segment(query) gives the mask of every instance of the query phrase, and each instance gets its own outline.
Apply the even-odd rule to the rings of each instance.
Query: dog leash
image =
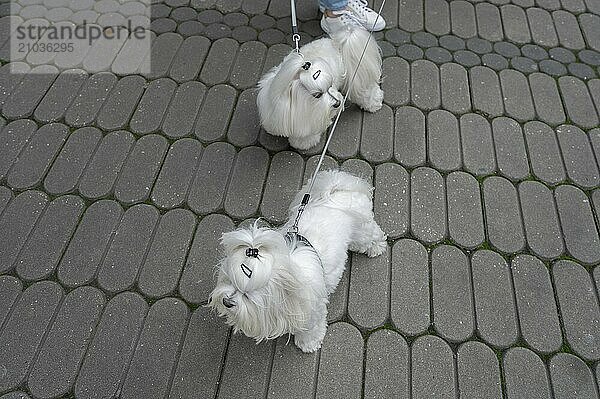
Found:
[[[299,43],[301,38],[298,30],[296,13],[295,0],[290,0],[291,7],[291,11],[292,33],[292,39],[295,43],[295,51],[300,54],[299,47]]]
[[[344,107],[340,107],[329,133],[315,170],[311,176],[310,183],[307,193],[305,193],[299,206],[297,215],[293,224],[288,231],[289,234],[298,234],[298,226],[301,216],[310,200],[310,194],[313,188],[315,182],[315,178],[321,167],[325,156],[338,123]],[[387,0],[383,0],[377,14],[378,14],[369,32],[370,34],[364,47],[347,89],[346,93],[343,100],[343,104],[345,104],[349,95],[350,89],[352,86],[356,77],[358,70],[363,59],[375,28],[385,4]],[[292,14],[292,30],[297,29],[295,5],[295,0],[291,0]],[[297,42],[293,35],[293,39],[296,43],[296,51],[299,52],[298,42],[300,38],[299,34],[296,33],[298,41]]]

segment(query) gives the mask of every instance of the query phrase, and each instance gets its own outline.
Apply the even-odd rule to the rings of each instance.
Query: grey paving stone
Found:
[[[497,74],[490,68],[479,66],[475,66],[470,71],[470,82],[472,94],[472,101],[474,110],[483,112],[491,117],[500,116],[504,113],[504,109],[502,101],[502,97],[499,80]]]
[[[13,198],[13,194],[12,190],[4,186],[0,186],[0,216],[8,204]]]
[[[50,329],[28,379],[28,386],[33,395],[40,397],[55,397],[67,393],[73,385],[81,362],[84,356],[105,302],[104,296],[100,290],[92,287],[81,287],[68,294],[62,304]],[[68,356],[63,355],[68,352]]]
[[[596,106],[596,110],[600,110],[600,80],[598,79],[593,79],[588,82],[588,87],[589,91],[594,103]]]
[[[81,178],[78,187],[79,193],[85,197],[90,198],[99,198],[107,195],[111,190],[119,172],[128,154],[134,143],[134,139],[131,133],[123,131],[117,131],[104,136]]]
[[[234,148],[230,144],[224,143],[215,143],[208,146],[205,150],[197,170],[196,175],[190,187],[187,202],[191,209],[200,214],[204,214],[216,211],[222,207],[228,180],[234,161],[236,153]]]
[[[531,38],[525,12],[522,8],[514,5],[503,5],[501,10],[504,32],[507,38],[512,41],[518,43],[526,43],[530,42]]]
[[[198,14],[197,13],[193,8],[189,7],[178,7],[173,10],[170,15],[171,19],[175,20],[177,22],[181,22],[193,19],[196,19]]]
[[[522,337],[534,349],[544,353],[548,353],[558,350],[562,344],[562,337],[552,285],[547,268],[539,259],[529,255],[519,255],[512,260],[511,267],[515,288],[515,294]]]
[[[569,185],[565,185],[555,188],[555,198],[561,223],[566,246],[570,254],[577,259],[585,263],[594,263],[600,260],[600,239],[594,221],[589,198],[581,190]]]
[[[41,215],[49,200],[46,195],[37,191],[26,191],[16,196],[6,207],[0,219],[0,231],[6,232],[0,238],[0,272],[5,272],[11,269],[20,251],[34,227],[38,219]]]
[[[338,159],[344,159],[357,156],[360,144],[360,137],[362,128],[363,112],[356,106],[349,106],[341,115],[338,126],[339,131],[343,131],[344,135],[333,135],[328,151],[330,154]]]
[[[385,35],[385,40],[391,43],[396,46],[399,46],[410,42],[410,34],[402,30],[395,28],[384,31]]]
[[[537,45],[527,44],[521,48],[522,54],[526,57],[538,61],[549,58],[547,51],[543,48]]]
[[[69,286],[78,286],[89,282],[95,277],[96,271],[101,262],[110,239],[118,224],[123,212],[121,207],[115,201],[103,200],[94,203],[86,210],[62,258],[58,267],[58,277],[63,284]]]
[[[559,43],[564,47],[576,50],[582,49],[586,46],[576,18],[573,14],[563,10],[553,11],[552,15],[559,40]]]
[[[477,3],[475,6],[477,21],[478,35],[487,40],[494,41],[499,41],[503,39],[503,33],[502,22],[499,10],[496,6],[488,3]]]
[[[54,271],[76,227],[84,208],[84,202],[77,196],[64,196],[56,199],[49,204],[40,218],[26,243],[21,250],[16,263],[19,276],[25,280],[38,280],[46,277]]]
[[[158,18],[151,21],[150,29],[158,35],[174,31],[177,27],[177,23],[173,20],[168,18]]]
[[[448,34],[450,31],[450,16],[448,3],[442,0],[424,0],[424,7],[425,30],[439,36]]]
[[[424,54],[423,50],[416,46],[412,44],[403,44],[398,47],[397,52],[398,56],[402,58],[410,61],[422,59]]]
[[[198,113],[205,95],[206,87],[201,82],[191,81],[183,84],[177,89],[166,113],[165,118],[162,124],[162,132],[170,138],[179,138],[191,134]]]
[[[198,75],[209,50],[210,42],[207,38],[200,36],[192,36],[185,40],[178,49],[176,53],[169,71],[169,77],[178,82],[183,82],[195,79]]]
[[[384,329],[376,332],[369,336],[367,344],[365,371],[365,398],[375,398],[399,396],[402,397],[409,397],[410,386],[409,383],[409,350],[406,342],[401,335],[389,330]]]
[[[358,159],[349,159],[344,162],[339,169],[347,172],[366,180],[369,184],[373,185],[373,168],[366,161]],[[338,168],[338,166],[334,159],[329,158],[330,164],[327,163],[328,159],[324,159],[322,170],[334,170]],[[312,162],[309,166],[307,161],[307,166],[305,169],[305,177],[304,181],[307,182],[309,178],[307,175],[309,170],[309,168],[312,173],[316,167]],[[314,157],[308,160],[310,161],[317,160],[318,157]]]
[[[393,107],[407,104],[410,98],[410,75],[409,65],[406,61],[398,57],[392,57],[384,59],[383,63],[383,71],[382,88],[385,94],[384,99],[385,103]]]
[[[507,398],[521,398],[542,399],[551,397],[550,387],[546,370],[545,365],[537,355],[528,349],[517,347],[508,350],[504,356],[503,361],[503,368],[505,377],[506,391]]]
[[[144,260],[156,225],[159,218],[158,210],[150,205],[141,204],[129,208],[124,214],[119,224],[98,272],[98,283],[104,289],[110,292],[118,292],[132,287]]]
[[[160,127],[172,97],[177,87],[176,83],[170,79],[166,78],[161,78],[151,82],[146,89],[139,103],[135,112],[133,113],[129,127],[131,131],[137,134],[145,134],[157,132]]]
[[[529,247],[538,255],[546,259],[551,259],[557,257],[563,253],[564,247],[557,215],[551,191],[546,188],[543,184],[531,181],[529,182],[524,182],[519,185],[519,193],[521,201],[525,230]]]
[[[148,297],[161,297],[172,293],[175,289],[185,262],[185,257],[191,242],[196,223],[196,219],[192,212],[182,209],[175,209],[168,212],[161,217],[155,232],[144,263],[139,274],[137,286]]]
[[[173,298],[166,298],[157,302],[150,308],[125,380],[123,386],[121,396],[125,398],[133,398],[159,396],[164,397],[167,393],[171,372],[175,365],[179,347],[182,343],[184,332],[188,322],[189,312],[185,304],[180,300]]]
[[[158,176],[150,198],[159,208],[167,209],[171,208],[178,207],[185,201],[188,190],[200,159],[203,147],[197,140],[191,139],[181,139],[172,144],[167,154],[162,168]]]
[[[561,5],[559,0],[537,0],[536,3],[538,6],[547,10],[555,10],[561,8]]]
[[[15,88],[4,103],[2,110],[2,114],[9,119],[23,118],[32,115],[34,111],[46,92],[51,86],[58,75],[58,68],[48,65],[41,65],[32,69]]]
[[[508,180],[500,177],[493,176],[486,179],[483,184],[484,205],[488,238],[491,244],[501,251],[508,253],[516,252],[520,250],[524,247],[525,243],[524,235],[516,189]]]
[[[409,239],[401,239],[394,244],[392,250],[391,277],[391,316],[396,327],[406,335],[417,335],[427,331],[430,323],[430,300],[428,254],[424,246],[417,241]]]
[[[394,117],[392,109],[388,106],[384,104],[382,108],[375,114],[365,113],[363,120],[362,135],[360,145],[360,153],[368,162],[379,163],[388,161],[393,157],[394,131]]]
[[[260,129],[260,121],[256,103],[257,91],[253,89],[247,89],[240,94],[230,122],[227,137],[228,141],[236,146],[243,147],[256,143]]]
[[[591,65],[596,66],[600,65],[600,53],[597,52],[592,50],[586,50],[579,51],[578,55],[579,59],[585,63]]]
[[[584,362],[576,356],[566,353],[557,353],[551,360],[549,364],[549,370],[552,381],[553,390],[556,398],[564,399],[573,397],[594,399],[598,397],[592,372]]]
[[[47,192],[51,194],[58,194],[67,193],[73,191],[83,173],[86,166],[92,157],[102,137],[101,131],[95,128],[85,127],[77,130],[69,135],[66,143],[52,165],[44,181],[44,187]]]
[[[258,15],[255,15],[250,19],[249,24],[254,28],[262,31],[276,26],[276,22],[275,19],[268,15],[259,13]]]
[[[63,118],[69,106],[89,76],[83,70],[68,70],[61,73],[56,79],[52,85],[48,90],[33,113],[34,118],[42,122],[52,122]]]
[[[248,147],[243,149],[238,153],[229,184],[229,188],[225,197],[224,208],[227,213],[233,217],[241,219],[246,218],[254,214],[258,209],[262,191],[267,174],[269,160],[269,156],[265,150],[258,147]]]
[[[563,159],[565,164],[567,175],[575,184],[585,188],[592,188],[597,187],[600,183],[600,173],[598,170],[588,136],[587,134],[575,126],[565,125],[561,125],[556,130],[556,134],[562,151]]]
[[[425,48],[437,46],[438,42],[436,37],[430,33],[426,32],[416,32],[411,35],[411,39],[414,44],[422,48]]]
[[[324,340],[321,352],[320,363],[317,381],[316,397],[355,397],[360,396],[361,386],[361,378],[363,355],[363,342],[358,330],[346,323],[341,322],[330,325]],[[349,366],[344,368],[339,367],[340,364],[345,364]]]
[[[452,33],[455,35],[466,39],[475,36],[477,33],[476,29],[475,10],[472,4],[462,0],[458,0],[450,3],[450,10],[452,25]]]
[[[213,42],[199,77],[201,80],[208,85],[223,83],[227,80],[239,46],[235,40],[227,38],[223,38]]]
[[[466,49],[464,40],[455,36],[450,35],[446,35],[439,38],[439,45],[451,51],[461,50],[462,49]]]
[[[281,31],[277,29],[271,28],[258,33],[258,40],[269,46],[283,42],[285,38],[285,34]]]
[[[458,63],[466,67],[472,67],[481,64],[480,58],[474,53],[470,51],[466,50],[460,50],[454,53],[454,60]]]
[[[442,107],[456,114],[461,114],[467,112],[471,109],[471,100],[467,71],[460,65],[452,63],[446,63],[440,67],[441,93],[441,99]]]
[[[378,166],[375,170],[375,193],[373,202],[373,206],[376,220],[381,227],[389,236],[394,238],[402,236],[407,232],[409,224],[409,177],[407,172],[402,166],[390,163]]]
[[[565,114],[563,108],[562,101],[555,80],[545,74],[539,73],[532,73],[528,78],[537,116],[543,121],[552,125],[557,125],[565,121]]]
[[[192,37],[201,35],[206,27],[199,21],[186,21],[178,25],[177,32],[178,33],[184,36]]]
[[[600,317],[600,309],[598,305],[598,300],[594,292],[593,282],[588,272],[581,266],[571,261],[559,261],[554,264],[552,271],[566,338],[572,349],[584,359],[592,361],[599,359],[600,348],[595,337],[599,335]]]
[[[489,124],[486,119],[479,115],[473,113],[464,115],[460,119],[460,131],[462,147],[462,157],[465,170],[479,176],[490,174],[496,169],[495,155],[492,136],[492,132]]]
[[[592,79],[596,77],[596,74],[593,69],[589,66],[585,64],[581,63],[573,63],[568,65],[568,71],[573,75],[581,79],[586,80]]]
[[[424,60],[419,60],[412,63],[411,68],[411,88],[412,100],[415,105],[422,109],[429,110],[439,107],[441,101],[440,88],[439,71],[436,65],[430,61]]]
[[[0,180],[7,176],[13,164],[19,159],[19,155],[31,139],[37,129],[37,125],[33,121],[25,119],[26,120],[18,120],[8,123],[0,132]]]
[[[116,296],[109,301],[102,315],[94,336],[84,359],[75,384],[74,391],[78,398],[97,399],[108,396],[119,390],[122,383],[137,341],[148,306],[144,300],[137,294],[130,292],[126,292]]]
[[[411,361],[412,377],[412,388],[413,398],[417,399],[434,398],[440,398],[449,399],[458,397],[456,390],[456,372],[452,350],[443,340],[438,337],[430,335],[426,335],[418,338],[412,345],[411,349],[412,355]]]
[[[504,259],[497,253],[487,250],[481,250],[474,253],[471,259],[477,328],[478,334],[488,343],[496,347],[506,348],[514,344],[518,337],[518,326],[513,287],[509,268]]]
[[[222,362],[227,343],[228,328],[222,320],[217,317],[216,313],[204,308],[199,308],[192,314],[174,376],[170,391],[169,398],[185,398],[190,399],[196,397],[214,397],[219,383],[219,373],[220,367],[216,366]]]
[[[105,130],[112,130],[124,128],[127,124],[144,90],[145,80],[140,76],[126,76],[118,81],[108,96],[102,108],[98,114],[97,121],[98,126]]]
[[[600,159],[600,129],[596,128],[588,132],[588,134],[590,138],[591,144],[593,148],[596,155],[596,159]]]
[[[286,151],[275,154],[272,159],[267,178],[260,208],[260,214],[270,222],[279,224],[283,223],[287,220],[289,204],[294,198],[301,186],[304,169],[304,162],[301,156],[294,152]]]
[[[19,279],[15,277],[4,275],[6,276],[0,276],[0,325],[4,325],[3,324],[9,314],[12,307],[21,293],[23,289],[23,285]]]
[[[478,37],[474,37],[466,40],[466,45],[468,49],[478,54],[484,54],[492,52],[492,44],[487,40]]]
[[[117,199],[122,202],[131,204],[145,201],[149,197],[152,187],[163,161],[168,148],[167,140],[163,137],[158,135],[147,135],[138,140],[135,144],[123,166],[115,185],[114,192]]]
[[[474,248],[481,244],[485,238],[481,200],[481,196],[478,182],[473,177],[466,173],[462,172],[453,172],[447,176],[446,180],[447,192],[448,216],[448,223],[449,235],[452,240],[459,245],[468,248]]]
[[[557,48],[552,48],[548,51],[551,59],[555,60],[564,64],[575,62],[576,60],[575,56],[572,51],[561,47],[555,47]]]
[[[28,144],[19,155],[7,176],[7,184],[13,188],[21,190],[31,188],[39,184],[48,170],[51,163],[63,145],[69,132],[66,126],[58,123],[54,123],[45,125],[38,129],[28,142]]]
[[[459,347],[457,355],[458,384],[460,388],[461,396],[472,398],[491,399],[498,399],[502,398],[502,389],[499,365],[496,356],[492,350],[484,344],[472,341],[464,343]]]
[[[511,70],[504,70],[499,73],[503,96],[506,114],[520,121],[528,121],[534,119],[535,116],[532,98],[527,82],[527,78],[519,72]]]
[[[521,55],[520,49],[516,46],[513,44],[509,42],[499,42],[494,44],[494,51],[508,58],[512,58]]]
[[[547,11],[541,8],[528,8],[526,11],[533,42],[542,46],[549,47],[556,47],[558,44],[558,38],[554,26],[551,14]]]
[[[338,321],[347,316],[347,306],[349,291],[349,279],[351,267],[351,257],[346,268],[342,274],[340,281],[339,281],[335,291],[330,295],[329,300],[327,318],[328,323]]]
[[[449,171],[458,169],[461,165],[460,142],[458,124],[457,119],[449,112],[442,110],[435,110],[429,113],[427,121],[428,139],[429,162],[438,170],[443,171]]]
[[[470,273],[467,258],[462,251],[455,247],[446,245],[442,245],[434,249],[431,255],[431,271],[433,307],[433,325],[437,332],[444,338],[451,341],[464,341],[472,335],[475,328],[473,296]]]
[[[564,9],[573,13],[577,14],[585,11],[586,9],[585,4],[583,0],[561,0],[561,4]]]
[[[492,125],[492,129],[496,153],[498,168],[501,174],[512,180],[519,180],[529,176],[529,167],[523,134],[520,125],[515,121],[509,118],[501,117],[493,120]]]
[[[579,23],[587,44],[591,48],[597,51],[600,51],[600,18],[596,15],[587,14],[583,14],[579,16]]]
[[[104,102],[108,96],[110,91],[117,81],[116,76],[111,73],[105,72],[100,72],[89,77],[81,89],[79,93],[67,110],[65,116],[65,121],[69,126],[78,127],[89,125],[93,122]]]
[[[540,179],[549,184],[554,184],[564,180],[566,177],[559,147],[554,131],[548,126],[540,122],[534,121],[525,124],[524,129],[533,173]]]
[[[142,74],[148,79],[155,79],[166,76],[177,52],[183,41],[181,35],[170,32],[157,35],[156,39],[152,42],[152,46],[150,52],[145,57],[141,65],[150,65],[150,70]],[[172,30],[174,30],[175,26],[171,26]]]
[[[248,26],[240,26],[232,29],[231,37],[239,42],[244,42],[256,40],[258,38],[258,34],[256,30]]]
[[[538,71],[539,68],[537,62],[529,58],[525,57],[518,56],[511,59],[511,64],[513,68],[519,71],[527,74]]]
[[[0,355],[3,377],[0,383],[0,389],[4,392],[16,388],[23,383],[33,363],[36,353],[42,344],[43,339],[63,296],[63,290],[58,284],[48,281],[44,281],[32,285],[25,290],[14,305],[11,313],[5,323],[0,336]]]
[[[425,50],[425,58],[429,60],[439,64],[443,64],[452,61],[452,54],[447,50],[443,48],[439,47],[433,47]]]
[[[8,98],[30,70],[30,66],[23,62],[12,62],[14,63],[5,64],[0,70],[0,105],[3,105]]]
[[[414,32],[419,31],[423,29],[423,5],[422,1],[418,0],[407,0],[399,9],[398,24],[400,28],[410,32]]]
[[[446,236],[447,226],[446,213],[446,204],[445,185],[442,177],[436,170],[426,167],[422,167],[412,171],[410,184],[411,188],[411,199],[410,203],[411,211],[411,230],[416,237],[428,243],[432,243],[440,241]]]
[[[279,44],[274,45],[268,48],[266,58],[263,67],[262,73],[264,74],[275,66],[279,64],[283,58],[289,54],[292,49],[289,45]]]
[[[246,89],[256,85],[260,76],[267,51],[267,47],[259,42],[253,41],[251,42],[247,42],[241,45],[232,68],[230,80],[233,86],[239,89]]]

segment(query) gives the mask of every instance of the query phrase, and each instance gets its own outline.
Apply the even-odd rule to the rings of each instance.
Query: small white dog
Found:
[[[298,226],[298,235],[286,234],[292,225],[305,191],[299,192],[289,209],[290,220],[279,229],[259,228],[255,222],[253,227],[239,229],[222,235],[222,241],[226,256],[219,265],[217,286],[211,294],[208,305],[216,309],[220,316],[226,317],[228,324],[233,326],[235,332],[241,331],[258,342],[288,334],[295,334],[295,343],[303,352],[313,352],[320,348],[327,329],[327,307],[329,295],[333,292],[343,273],[349,250],[364,253],[371,257],[382,254],[387,247],[385,234],[373,219],[372,188],[365,180],[341,171],[328,171],[317,174],[310,200],[303,213]]]
[[[381,52],[374,38],[361,27],[355,26],[333,32],[330,38],[323,38],[312,42],[300,48],[300,54],[294,51],[287,56],[280,65],[273,68],[261,78],[258,84],[259,90],[257,102],[261,123],[267,132],[274,135],[288,137],[291,146],[302,150],[310,148],[318,144],[322,133],[326,131],[336,114],[338,108],[344,104],[342,92],[346,93],[355,70],[356,74],[348,96],[349,100],[369,112],[374,112],[382,108],[383,92],[379,86],[382,73],[382,63]],[[356,70],[365,45],[367,45],[364,57]]]

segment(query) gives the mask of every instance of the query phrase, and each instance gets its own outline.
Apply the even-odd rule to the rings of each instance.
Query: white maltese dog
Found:
[[[382,73],[382,62],[381,53],[375,39],[364,28],[351,26],[332,33],[330,38],[323,38],[312,42],[302,47],[299,53],[292,51],[281,64],[273,68],[261,78],[258,84],[259,90],[257,103],[262,125],[267,132],[274,135],[288,137],[291,146],[304,151],[318,144],[322,133],[326,131],[344,100],[342,93],[346,93],[355,71],[356,75],[348,93],[349,100],[369,112],[374,112],[382,108],[383,92],[379,86]],[[359,59],[367,44],[364,56],[359,66]]]
[[[304,211],[298,225],[298,234],[288,234],[303,198],[302,191],[296,196],[289,209],[290,220],[279,229],[258,227],[256,222],[250,227],[223,234],[222,241],[226,256],[219,265],[217,286],[211,294],[208,305],[216,309],[220,316],[224,316],[236,332],[241,331],[258,342],[288,334],[295,335],[295,343],[303,352],[314,352],[320,348],[326,332],[328,298],[337,285],[345,268],[348,250],[364,253],[371,257],[384,253],[387,247],[385,234],[374,220],[372,200],[372,188],[365,180],[341,171],[328,171],[317,174],[310,201]]]

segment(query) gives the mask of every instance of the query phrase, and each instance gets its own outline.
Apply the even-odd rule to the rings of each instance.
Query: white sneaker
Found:
[[[331,34],[340,30],[351,28],[364,28],[363,26],[353,13],[349,11],[336,11],[332,12],[338,17],[328,17],[324,14],[321,20],[321,27],[326,34]]]
[[[349,0],[347,7],[356,17],[363,27],[369,31],[373,30],[374,31],[380,31],[384,29],[386,25],[385,19],[375,11],[369,8],[368,5],[367,0]]]

